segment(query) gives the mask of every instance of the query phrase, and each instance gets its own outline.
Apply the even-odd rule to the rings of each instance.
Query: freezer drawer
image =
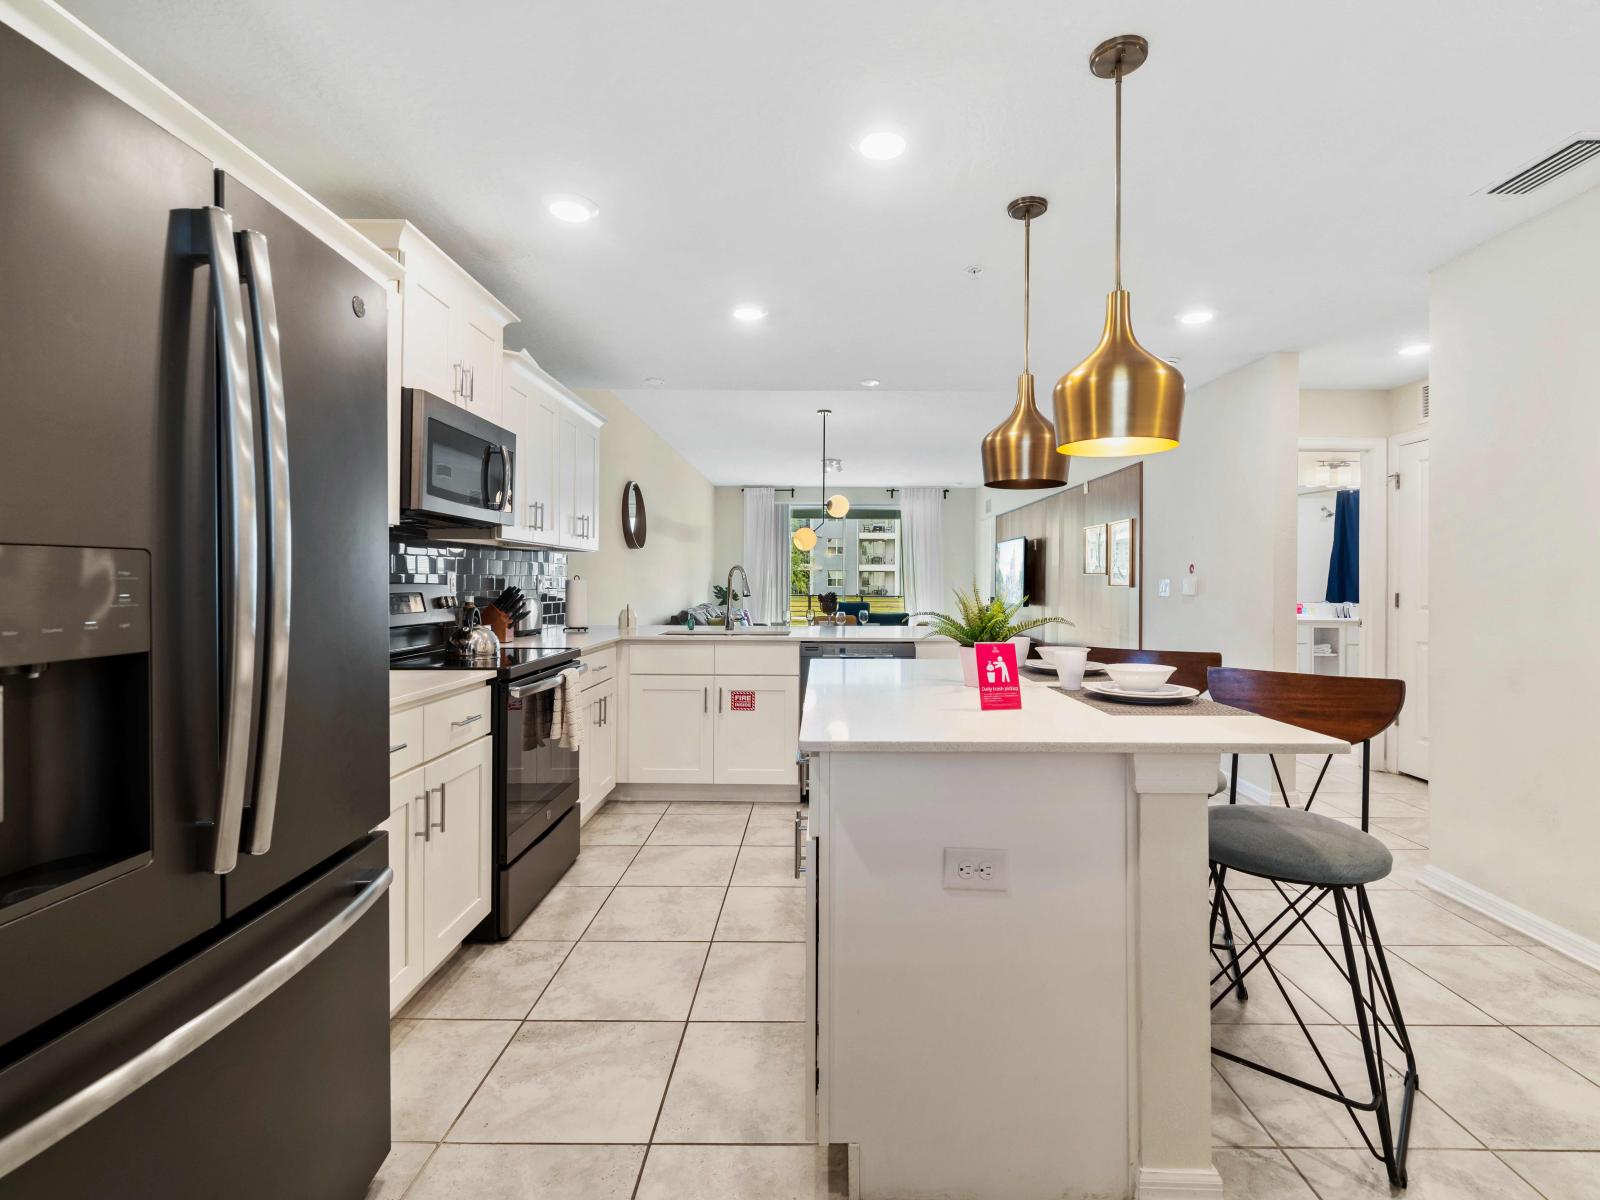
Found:
[[[386,881],[387,847],[382,835],[371,837],[255,917],[0,1071],[0,1171],[18,1158],[19,1131],[95,1086],[166,1039],[178,1042],[185,1027],[260,981],[268,967],[341,927],[342,933],[266,997],[109,1109],[0,1177],[0,1200],[88,1200],[114,1196],[160,1196],[168,1200],[280,1200],[284,1197],[361,1198],[389,1147],[389,1101],[386,897],[361,907]]]

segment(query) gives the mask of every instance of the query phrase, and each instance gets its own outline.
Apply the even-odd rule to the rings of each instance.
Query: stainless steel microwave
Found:
[[[402,389],[401,506],[406,519],[432,524],[496,526],[514,523],[513,485],[516,439],[513,433],[477,416],[440,397],[419,389]]]

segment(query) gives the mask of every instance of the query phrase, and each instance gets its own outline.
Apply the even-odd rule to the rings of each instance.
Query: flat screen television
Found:
[[[1045,604],[1042,578],[1040,540],[1017,537],[997,541],[995,547],[994,582],[994,595],[1008,605],[1019,604],[1026,600],[1029,605]]]

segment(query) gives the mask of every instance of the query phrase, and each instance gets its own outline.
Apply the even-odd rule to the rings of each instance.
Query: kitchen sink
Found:
[[[792,631],[788,626],[737,626],[730,630],[718,625],[697,625],[692,628],[684,626],[673,626],[663,631],[664,636],[745,636],[788,637]]]

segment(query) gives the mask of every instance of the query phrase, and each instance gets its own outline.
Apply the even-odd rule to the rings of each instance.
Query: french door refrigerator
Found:
[[[387,816],[385,290],[192,149],[7,27],[0,31],[0,1199],[361,1197],[389,1146],[387,845],[369,832]]]

